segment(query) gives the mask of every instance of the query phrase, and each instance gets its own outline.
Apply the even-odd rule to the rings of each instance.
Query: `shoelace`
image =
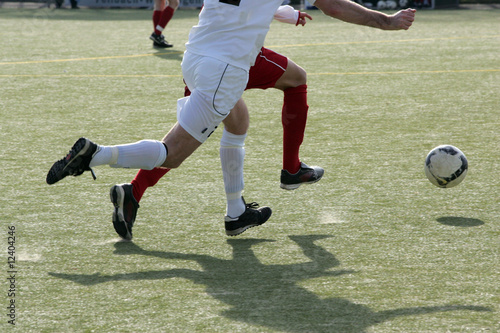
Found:
[[[92,168],[88,167],[88,169],[81,168],[77,169],[75,169],[73,173],[70,175],[74,176],[78,176],[82,174],[85,171],[89,170],[94,180],[96,180],[96,176],[95,173]],[[75,153],[76,152],[72,149],[66,156],[66,157],[63,159],[67,161],[67,160],[71,159],[71,155],[72,157]]]
[[[255,202],[252,202],[247,204],[246,205],[247,208],[255,209],[259,207],[259,204]]]

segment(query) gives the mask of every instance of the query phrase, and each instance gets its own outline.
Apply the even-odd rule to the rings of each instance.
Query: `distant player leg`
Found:
[[[153,26],[154,30],[150,37],[153,42],[154,47],[167,48],[174,46],[168,43],[165,39],[162,33],[166,26],[173,16],[175,11],[179,5],[179,0],[170,0],[167,7],[165,0],[155,0],[153,14]]]
[[[155,29],[155,33],[159,35],[163,33],[164,30],[168,23],[172,18],[176,9],[178,8],[179,4],[179,0],[170,0],[167,5],[161,12],[160,18],[154,28]]]
[[[153,23],[153,28],[156,34],[156,28],[160,22],[160,20],[162,16],[162,12],[164,11],[166,2],[165,0],[155,0],[152,19]],[[157,34],[161,34],[161,31],[160,33]]]

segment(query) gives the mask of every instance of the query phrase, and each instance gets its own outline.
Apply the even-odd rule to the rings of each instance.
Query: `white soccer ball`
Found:
[[[461,183],[467,174],[468,168],[468,162],[466,157],[462,151],[451,145],[440,145],[430,151],[425,160],[425,173],[430,182],[435,185],[442,188],[448,188],[453,187]]]
[[[387,8],[387,6],[386,1],[381,0],[377,2],[377,9],[382,10]]]

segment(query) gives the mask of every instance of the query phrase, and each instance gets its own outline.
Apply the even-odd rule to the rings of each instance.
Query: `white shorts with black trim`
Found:
[[[229,113],[244,92],[248,79],[248,72],[241,68],[233,66],[213,58],[185,52],[182,64],[182,69],[185,83],[191,92],[190,96],[178,100],[177,111],[177,119],[180,125],[191,135],[197,140],[203,143],[220,124]]]

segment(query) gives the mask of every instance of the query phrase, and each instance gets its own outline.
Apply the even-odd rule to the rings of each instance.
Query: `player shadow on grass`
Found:
[[[474,311],[491,311],[486,307],[466,305],[448,305],[429,307],[411,307],[376,312],[364,305],[354,303],[347,299],[335,297],[322,299],[312,292],[300,286],[299,281],[315,278],[328,278],[323,286],[335,283],[335,278],[355,272],[350,270],[331,270],[341,264],[333,255],[313,242],[330,236],[312,235],[310,236],[289,236],[310,260],[303,263],[266,265],[261,263],[252,250],[252,245],[273,241],[265,239],[227,239],[233,250],[233,258],[229,260],[203,255],[144,250],[132,242],[120,242],[115,244],[116,249],[115,253],[119,255],[139,255],[155,257],[168,260],[183,260],[196,261],[203,270],[177,269],[116,274],[106,276],[98,274],[89,275],[54,273],[48,273],[52,276],[69,280],[87,286],[116,281],[131,280],[148,280],[178,278],[184,278],[205,286],[207,293],[216,299],[230,306],[230,309],[222,311],[221,315],[236,321],[262,326],[286,332],[363,332],[373,325],[390,320],[395,317],[461,310]]]
[[[182,61],[184,53],[184,51],[181,51],[173,49],[167,50],[163,49],[159,50],[160,49],[155,49],[157,53],[153,53],[153,56],[160,58],[164,60],[177,60],[180,62]]]

